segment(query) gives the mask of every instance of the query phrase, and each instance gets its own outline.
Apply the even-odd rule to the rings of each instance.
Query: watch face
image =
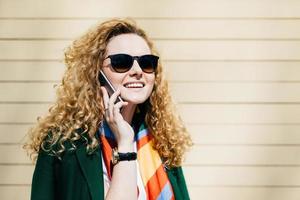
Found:
[[[112,164],[114,165],[118,163],[119,161],[119,156],[118,152],[116,148],[113,148],[112,151]]]
[[[117,151],[117,148],[113,148],[112,151],[112,164],[116,165],[119,161],[123,161],[128,160],[126,161],[136,160],[137,158],[137,154],[136,152],[120,153]]]

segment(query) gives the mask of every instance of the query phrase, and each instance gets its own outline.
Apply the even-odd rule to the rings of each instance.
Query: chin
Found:
[[[135,96],[131,95],[133,96],[126,96],[122,97],[124,101],[127,101],[128,103],[135,104],[139,104],[144,103],[147,99],[149,97],[141,96]]]
[[[129,102],[127,103],[136,104],[140,104],[145,102],[147,100],[145,99],[134,99],[128,98],[130,99],[125,99],[123,100]]]
[[[123,100],[129,102],[127,103],[135,104],[139,104],[143,103],[149,98],[150,94],[148,91],[143,91],[141,92],[127,92],[122,94],[122,91],[121,93],[121,97]]]

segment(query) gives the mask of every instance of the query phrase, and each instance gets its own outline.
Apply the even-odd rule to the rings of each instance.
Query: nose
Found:
[[[142,70],[137,61],[135,59],[133,65],[130,70],[130,74],[132,75],[136,74],[141,75],[143,71]]]

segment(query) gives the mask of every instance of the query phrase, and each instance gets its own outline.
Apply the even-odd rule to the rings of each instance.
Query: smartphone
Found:
[[[112,84],[102,70],[100,70],[99,79],[101,86],[105,86],[105,87],[107,90],[110,97],[116,90],[113,86]],[[116,100],[115,103],[118,103],[119,101],[123,102],[122,98],[119,96],[121,95],[119,95]]]

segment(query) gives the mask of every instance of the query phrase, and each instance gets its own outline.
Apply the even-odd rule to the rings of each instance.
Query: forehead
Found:
[[[151,51],[146,41],[141,37],[135,34],[121,34],[110,39],[110,40],[107,46],[106,53],[108,55],[110,55],[120,53],[125,53],[134,56],[142,55],[151,53]]]

